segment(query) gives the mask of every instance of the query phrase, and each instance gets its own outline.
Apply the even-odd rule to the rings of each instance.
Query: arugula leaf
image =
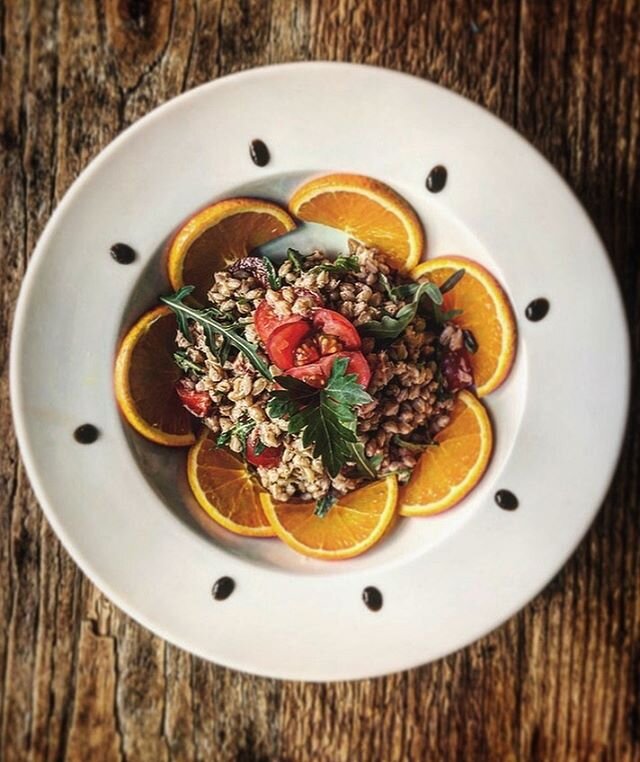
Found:
[[[254,450],[255,455],[259,456],[266,449],[266,445],[263,443],[261,439],[256,439],[255,443]]]
[[[368,321],[359,328],[362,334],[381,339],[392,340],[401,335],[415,318],[423,295],[427,295],[434,302],[434,309],[439,309],[437,299],[442,304],[442,297],[438,288],[432,283],[427,282],[417,285],[413,295],[413,301],[409,304],[405,305],[398,310],[395,316],[384,315],[379,321]]]
[[[416,443],[402,439],[399,435],[394,435],[393,441],[397,446],[410,451],[411,452],[423,452],[430,447],[435,446],[439,446],[437,441],[431,441],[423,443]]]
[[[268,282],[271,289],[275,290],[279,290],[281,287],[281,280],[278,275],[275,267],[271,260],[267,257],[263,257],[262,261],[265,267],[267,274]]]
[[[356,442],[352,448],[352,458],[355,462],[361,474],[370,478],[371,479],[376,479],[378,475],[377,472],[383,457],[381,454],[368,459],[366,456],[364,446],[361,442]]]
[[[468,352],[474,354],[478,351],[479,347],[478,343],[474,335],[471,330],[463,329],[463,335],[464,345]]]
[[[437,285],[427,280],[423,285],[425,286],[424,293],[430,298],[434,305],[440,306],[443,302],[443,298],[441,290],[439,289]]]
[[[334,261],[313,267],[310,272],[316,272],[325,271],[334,274],[344,274],[348,272],[356,272],[361,269],[359,262],[356,256],[352,255],[339,255]]]
[[[339,499],[339,495],[330,489],[327,493],[316,501],[316,507],[314,511],[314,515],[321,518],[325,517],[331,508]]]
[[[203,367],[192,361],[184,351],[180,350],[175,352],[173,356],[174,361],[180,369],[186,372],[190,371],[202,376],[205,372]]]
[[[434,305],[434,317],[436,321],[441,324],[449,321],[462,314],[463,314],[463,310],[458,309],[454,309],[446,311],[441,310],[437,305]]]
[[[444,294],[453,289],[462,278],[465,274],[466,270],[463,268],[457,270],[450,276],[445,281],[440,287],[440,292]]]
[[[236,435],[243,445],[243,449],[246,448],[246,441],[248,436],[255,426],[255,422],[252,420],[245,420],[247,421],[237,423],[230,429],[220,434],[216,440],[216,444],[218,447],[228,445],[233,435]]]
[[[385,292],[389,299],[394,302],[398,302],[398,295],[394,292],[397,290],[392,287],[388,277],[386,274],[380,271],[378,274],[379,281],[381,282]]]
[[[401,284],[393,288],[392,291],[393,294],[396,299],[412,299],[414,296],[420,284],[416,282],[410,282],[412,283]]]
[[[185,313],[174,311],[178,325],[178,328],[185,338],[189,339],[190,335],[188,320]],[[177,291],[172,298],[181,303],[185,298],[191,294],[195,287],[190,285],[188,286],[184,286]]]
[[[292,248],[288,248],[287,252],[287,256],[288,260],[292,263],[293,270],[297,273],[303,272],[306,256],[302,254],[297,250]]]
[[[185,286],[171,296],[161,297],[161,301],[169,306],[175,312],[180,330],[188,336],[188,321],[193,320],[199,323],[205,331],[210,348],[214,352],[219,351],[215,339],[216,334],[223,337],[223,349],[225,344],[231,345],[243,353],[260,373],[269,380],[274,380],[268,365],[259,355],[256,345],[249,342],[237,332],[237,328],[232,325],[226,325],[212,317],[214,311],[210,309],[201,310],[184,303],[184,298],[193,291],[193,286]]]

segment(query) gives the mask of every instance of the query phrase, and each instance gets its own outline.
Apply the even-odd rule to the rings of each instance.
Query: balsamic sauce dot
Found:
[[[442,165],[437,165],[430,171],[426,179],[426,186],[429,191],[433,193],[440,192],[445,186],[447,179],[447,169]]]
[[[122,243],[116,243],[111,246],[110,251],[111,256],[117,263],[125,265],[131,264],[136,259],[136,254],[133,248],[126,244]]]
[[[530,302],[525,309],[525,315],[528,320],[535,322],[542,320],[547,314],[550,308],[550,302],[545,298],[537,298]]]
[[[382,608],[383,602],[383,596],[379,589],[373,586],[368,586],[363,590],[362,597],[364,604],[372,611],[377,612]]]
[[[74,432],[74,437],[77,442],[83,444],[92,444],[99,438],[99,430],[93,424],[83,424],[76,428]]]
[[[519,504],[518,498],[510,490],[502,489],[495,493],[495,501],[499,507],[504,510],[511,511],[518,509]]]
[[[253,162],[258,166],[262,167],[268,164],[270,160],[270,153],[266,144],[261,139],[254,139],[250,144],[250,155]]]
[[[233,592],[235,588],[235,581],[230,577],[224,576],[215,581],[212,590],[212,595],[215,600],[221,601],[227,599]]]

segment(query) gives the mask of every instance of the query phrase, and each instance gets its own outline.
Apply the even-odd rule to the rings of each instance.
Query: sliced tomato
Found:
[[[313,329],[312,324],[303,319],[299,318],[294,322],[290,322],[282,324],[275,328],[266,342],[267,352],[273,363],[283,370],[287,370],[295,365],[295,354],[296,350],[305,339],[309,336]]]
[[[317,362],[297,367],[293,367],[286,371],[285,375],[291,376],[307,383],[317,388],[323,387],[328,380],[335,360],[342,357],[350,358],[347,367],[347,373],[356,374],[358,383],[366,388],[371,378],[371,372],[366,359],[361,352],[340,352],[330,355],[324,356]]]
[[[301,316],[297,315],[293,315],[283,318],[277,315],[269,303],[264,299],[256,309],[254,315],[254,322],[256,330],[261,340],[266,344],[275,329],[280,326],[285,324],[298,322],[302,320]]]
[[[368,386],[371,376],[371,371],[365,356],[360,352],[340,352],[322,357],[318,362],[325,376],[325,382],[329,378],[334,361],[339,358],[348,356],[349,360],[346,371],[347,374],[355,374],[359,384],[366,388]]]
[[[361,339],[355,326],[346,318],[336,311],[323,308],[319,308],[313,312],[312,320],[315,328],[318,332],[337,337],[341,342],[344,349],[351,350],[359,349],[361,345]]]
[[[208,415],[212,406],[212,401],[208,391],[198,391],[191,385],[187,379],[183,378],[176,383],[175,388],[177,394],[183,406],[195,417],[202,418]]]
[[[313,387],[320,388],[326,383],[327,377],[320,363],[309,363],[307,365],[292,367],[283,374],[303,381]]]
[[[305,365],[311,363],[317,362],[320,356],[320,353],[316,343],[312,337],[311,337],[304,340],[297,348],[294,353],[294,364],[297,366]]]
[[[267,468],[271,468],[277,466],[281,461],[283,447],[264,447],[259,454],[256,452],[257,438],[251,436],[247,442],[246,451],[246,457],[248,462],[256,466],[261,466]]]

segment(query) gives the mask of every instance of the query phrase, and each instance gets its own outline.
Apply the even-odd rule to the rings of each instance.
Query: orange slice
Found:
[[[495,278],[483,267],[469,259],[455,256],[448,256],[421,263],[412,271],[411,276],[416,279],[428,278],[439,286],[457,270],[465,268],[465,275],[444,297],[443,310],[460,309],[464,312],[452,321],[472,332],[479,346],[478,351],[470,356],[478,396],[483,397],[498,388],[508,376],[514,361],[516,352],[516,327],[512,309],[508,298]]]
[[[321,518],[314,515],[315,502],[274,502],[268,493],[262,493],[261,500],[265,513],[277,535],[290,547],[302,554],[326,560],[336,560],[350,558],[362,553],[381,539],[394,517],[397,499],[397,482],[395,476],[389,476],[384,479],[374,482],[349,493],[332,506],[328,514]]]
[[[236,259],[247,256],[251,250],[292,230],[295,226],[294,220],[280,207],[270,202],[252,198],[233,198],[221,201],[205,208],[193,216],[178,230],[169,247],[168,254],[168,273],[170,282],[176,290],[185,285],[195,285],[194,296],[201,303],[206,303],[206,295],[213,282],[213,273],[223,269]]]
[[[127,333],[117,353],[114,377],[116,399],[124,416],[130,425],[144,437],[158,444],[170,446],[189,446],[196,440],[192,430],[192,417],[182,405],[175,391],[175,385],[182,374],[173,361],[173,354],[175,350],[176,318],[168,307],[159,307],[144,314]]]
[[[401,196],[384,183],[368,177],[354,174],[331,174],[311,180],[297,189],[289,202],[290,211],[302,220],[320,223],[343,230],[366,245],[377,248],[386,255],[389,264],[401,270],[407,270],[415,266],[421,258],[425,242],[423,228],[414,210]]]
[[[203,434],[189,451],[187,463],[188,480],[194,495],[199,504],[209,516],[226,529],[240,535],[264,537],[275,535],[261,507],[260,497],[266,493],[251,477],[244,464],[225,449],[216,447],[214,436],[206,429]]]
[[[493,438],[491,423],[484,407],[471,393],[462,390],[457,397],[448,426],[435,437],[438,446],[428,448],[417,464],[408,483],[400,489],[399,502],[401,516],[425,516],[442,512],[456,504],[472,490],[484,474],[492,452]]]

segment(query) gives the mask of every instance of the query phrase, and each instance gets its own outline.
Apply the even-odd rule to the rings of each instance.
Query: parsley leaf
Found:
[[[356,406],[371,402],[372,398],[358,382],[356,374],[347,374],[348,358],[339,358],[334,361],[328,383],[322,388],[316,388],[302,381],[286,376],[279,377],[278,382],[284,389],[273,391],[268,407],[269,416],[277,417],[289,416],[288,432],[292,434],[301,434],[304,447],[313,446],[314,457],[321,457],[324,465],[331,477],[335,477],[347,462],[355,462],[366,475],[376,478],[376,470],[365,455],[363,446],[358,441],[356,433],[357,416]]]
[[[161,301],[169,306],[175,313],[180,331],[186,336],[189,336],[188,320],[192,320],[198,323],[203,327],[211,350],[216,354],[223,353],[227,356],[231,345],[243,353],[260,373],[269,380],[274,380],[268,365],[260,356],[256,346],[248,341],[239,333],[236,325],[223,323],[221,319],[217,319],[218,310],[212,309],[198,309],[185,304],[184,300],[193,290],[194,286],[185,286],[171,296],[161,297]],[[222,337],[222,346],[218,346],[217,336]]]

